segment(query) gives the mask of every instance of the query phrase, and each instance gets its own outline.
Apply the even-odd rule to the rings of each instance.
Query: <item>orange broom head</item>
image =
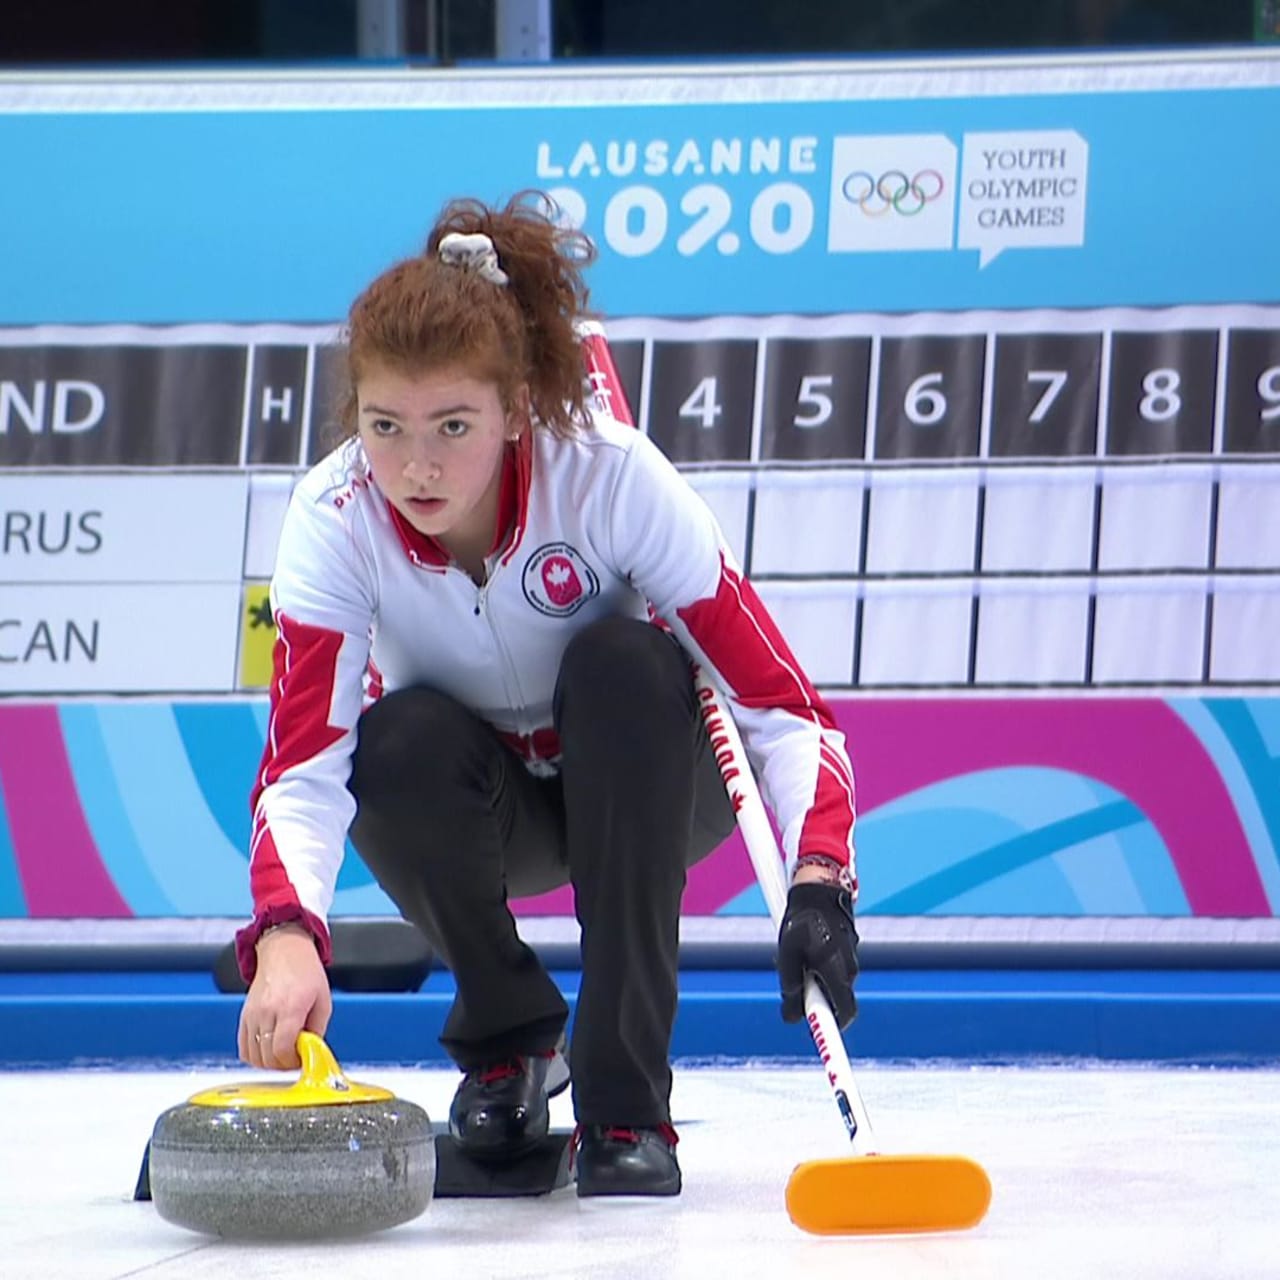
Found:
[[[986,1214],[992,1194],[990,1180],[981,1166],[966,1157],[933,1155],[869,1155],[806,1162],[796,1167],[787,1185],[786,1202],[790,1218],[803,1230],[819,1234],[913,1233],[963,1230],[975,1226]]]

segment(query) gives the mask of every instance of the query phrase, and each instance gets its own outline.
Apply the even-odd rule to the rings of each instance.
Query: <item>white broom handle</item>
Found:
[[[699,664],[695,666],[696,693],[712,747],[775,929],[780,927],[787,898],[782,859],[736,725],[718,688]],[[876,1148],[870,1121],[859,1093],[841,1035],[829,1005],[812,975],[806,975],[804,997],[806,1020],[856,1155],[874,1155]]]
[[[700,706],[737,819],[776,930],[780,925],[787,904],[781,857],[734,720],[719,692],[699,664],[694,665]],[[804,1001],[807,1023],[856,1155],[875,1154],[875,1140],[835,1019],[813,976],[805,979]],[[590,387],[599,403],[618,420],[634,425],[634,419],[602,325],[597,321],[580,319],[576,325]]]

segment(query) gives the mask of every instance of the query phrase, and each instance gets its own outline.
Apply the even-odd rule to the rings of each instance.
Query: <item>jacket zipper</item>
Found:
[[[528,733],[528,715],[522,696],[515,696],[519,688],[516,669],[502,635],[495,623],[493,616],[485,607],[488,593],[501,562],[496,556],[492,568],[486,563],[486,578],[484,583],[476,588],[474,616],[484,617],[494,641],[501,665],[503,682],[508,704],[516,717],[519,732]]]

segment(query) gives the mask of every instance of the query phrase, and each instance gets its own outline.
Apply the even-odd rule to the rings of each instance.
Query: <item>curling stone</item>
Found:
[[[435,1177],[435,1150],[430,1120],[425,1110],[382,1089],[348,1080],[322,1038],[304,1031],[297,1042],[303,1069],[297,1082],[233,1084],[204,1091],[161,1114],[154,1127],[148,1155],[151,1198],[162,1218],[192,1230],[232,1238],[305,1239],[357,1235],[392,1227],[421,1215],[431,1200]]]

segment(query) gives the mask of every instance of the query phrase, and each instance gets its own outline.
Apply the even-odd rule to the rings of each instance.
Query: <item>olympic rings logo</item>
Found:
[[[906,217],[917,216],[927,205],[940,198],[945,185],[942,175],[935,170],[920,170],[910,179],[903,171],[895,170],[886,171],[878,179],[864,171],[854,171],[844,179],[841,190],[844,197],[849,203],[858,205],[867,217],[881,217],[892,211]]]

